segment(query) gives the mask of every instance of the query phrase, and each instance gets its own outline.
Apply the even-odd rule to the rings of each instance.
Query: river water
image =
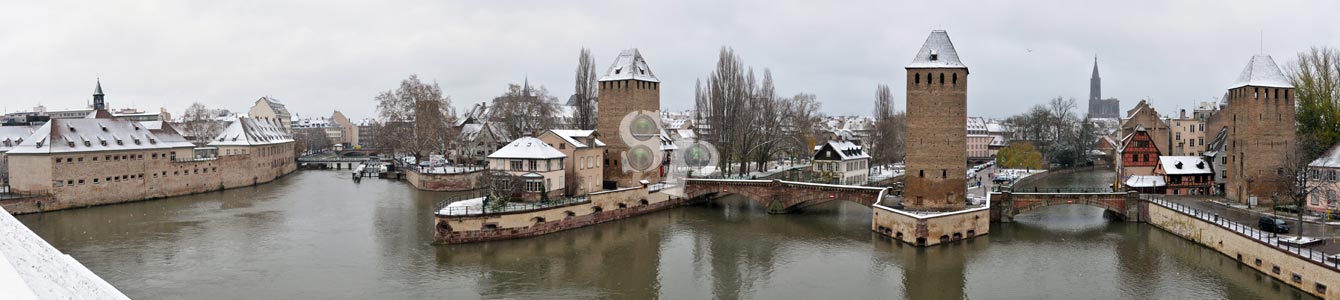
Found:
[[[737,197],[534,238],[464,245],[433,245],[430,211],[447,193],[420,192],[402,182],[371,179],[355,184],[341,171],[301,171],[270,184],[200,195],[19,216],[33,230],[135,299],[408,299],[547,298],[570,299],[1082,299],[1294,299],[1306,296],[1222,255],[1149,226],[1105,221],[1101,209],[1084,206],[1056,206],[1018,216],[1013,224],[994,224],[988,236],[927,249],[897,244],[870,231],[870,209],[854,203],[833,202],[788,215],[767,215],[766,208]]]

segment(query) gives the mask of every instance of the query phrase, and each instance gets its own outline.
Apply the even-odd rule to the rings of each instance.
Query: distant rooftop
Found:
[[[1287,77],[1282,73],[1280,69],[1269,55],[1259,54],[1261,55],[1254,55],[1246,67],[1235,82],[1229,89],[1247,86],[1274,87],[1285,88],[1293,88]]]
[[[905,68],[967,68],[960,60],[958,55],[946,31],[942,30],[933,30],[912,62]]]

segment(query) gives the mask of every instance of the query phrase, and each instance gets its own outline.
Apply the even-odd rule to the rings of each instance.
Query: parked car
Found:
[[[1262,216],[1259,222],[1259,228],[1264,231],[1279,233],[1288,233],[1290,230],[1290,225],[1284,219],[1270,216]]]

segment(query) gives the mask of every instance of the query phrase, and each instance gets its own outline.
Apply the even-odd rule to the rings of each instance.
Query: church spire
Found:
[[[1091,82],[1090,101],[1101,100],[1101,78],[1099,74],[1097,58],[1095,54],[1093,69],[1091,78]]]
[[[1099,74],[1098,65],[1098,60],[1096,54],[1094,57],[1094,61],[1092,73],[1092,77],[1091,78],[1095,79],[1100,78]]]
[[[100,78],[98,78],[93,96],[93,105],[95,110],[105,110],[104,93],[100,83]]]

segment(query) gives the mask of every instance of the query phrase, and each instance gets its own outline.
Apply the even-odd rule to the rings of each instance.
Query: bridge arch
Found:
[[[777,180],[717,180],[689,179],[686,190],[687,196],[693,199],[716,198],[732,194],[739,195],[767,207],[770,213],[785,213],[798,209],[838,200],[854,202],[871,208],[884,194],[887,188],[802,183]]]
[[[1023,193],[1002,192],[991,194],[991,215],[992,221],[1005,222],[1012,222],[1015,216],[1045,207],[1061,205],[1083,205],[1100,208],[1123,220],[1136,221],[1140,219],[1143,208],[1136,192],[1073,193]]]

